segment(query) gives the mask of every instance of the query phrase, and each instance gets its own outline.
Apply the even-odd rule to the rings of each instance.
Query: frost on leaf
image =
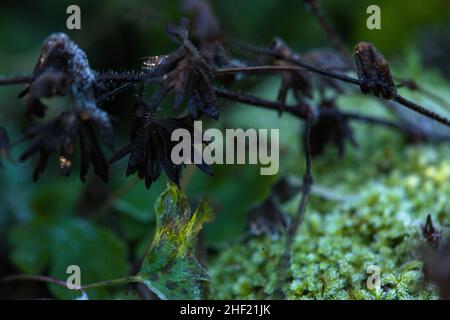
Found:
[[[212,217],[212,210],[204,200],[200,203],[198,209],[192,214],[187,198],[175,184],[168,184],[167,188],[156,202],[155,209],[157,224],[157,229],[150,249],[147,253],[138,276],[145,285],[161,299],[201,299],[204,295],[210,276],[197,260],[194,254],[198,232],[202,229],[204,223],[209,221]]]
[[[95,73],[90,67],[86,53],[64,33],[54,33],[45,39],[39,58],[33,72],[33,79],[23,91],[19,95],[19,97],[25,97],[27,101],[27,115],[31,116],[44,117],[47,107],[39,100],[42,98],[47,98],[55,96],[68,96],[73,104],[75,111],[79,111],[88,112],[96,123],[101,137],[104,143],[111,148],[113,147],[112,136],[112,125],[108,114],[104,111],[97,107],[95,96]]]

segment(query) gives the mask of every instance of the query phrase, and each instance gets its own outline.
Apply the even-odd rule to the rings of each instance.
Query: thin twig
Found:
[[[273,296],[278,299],[284,299],[285,297],[283,289],[286,282],[288,269],[290,265],[292,253],[292,247],[300,225],[302,224],[305,214],[306,208],[309,198],[313,181],[311,170],[311,139],[312,115],[311,111],[307,117],[305,134],[304,139],[304,144],[306,160],[305,162],[306,166],[305,174],[303,179],[301,201],[296,215],[290,225],[288,231],[285,246],[279,263],[278,272],[278,283]]]
[[[122,92],[132,87],[135,84],[129,83],[125,83],[119,87],[101,96],[97,99],[97,103],[101,103],[101,102],[105,101],[110,98],[117,95]]]
[[[46,276],[40,275],[19,274],[5,277],[0,280],[4,283],[16,281],[34,281],[43,282],[60,286],[70,290],[67,286],[67,282],[62,280]],[[81,291],[98,287],[102,287],[109,286],[125,284],[133,282],[140,282],[141,278],[138,276],[131,276],[127,277],[109,280],[99,282],[81,286],[77,289],[72,289],[74,290]]]
[[[306,6],[310,9],[310,11],[320,26],[324,31],[332,45],[336,49],[340,52],[343,57],[351,56],[350,52],[346,46],[337,32],[325,18],[322,13],[316,1],[305,1]]]
[[[393,99],[393,100],[406,107],[414,111],[437,121],[445,125],[450,126],[450,119],[447,118],[434,112],[427,109],[409,100],[402,96],[398,95]]]
[[[307,115],[306,111],[310,107],[307,104],[295,106],[289,106],[283,103],[266,100],[243,93],[215,87],[217,88],[214,89],[217,96],[237,102],[260,107],[271,110],[277,111],[281,110],[300,119],[305,119]],[[344,117],[351,120],[372,124],[385,126],[389,128],[398,130],[403,132],[404,128],[397,122],[376,117],[359,114],[351,112],[337,111],[323,108],[318,110],[321,113],[334,113],[339,112]]]
[[[305,63],[298,58],[292,57],[288,57],[284,56],[278,51],[266,48],[262,48],[252,45],[236,41],[232,41],[229,43],[232,48],[244,50],[250,52],[257,54],[268,56],[287,61],[297,65],[309,71],[325,76],[333,78],[340,80],[344,82],[351,83],[357,85],[361,85],[361,80],[354,78],[341,74],[330,71]]]
[[[109,74],[101,74],[97,75],[96,80],[97,81],[111,81],[131,83],[139,83],[156,84],[160,83],[164,80],[164,76],[162,77],[156,77],[152,78],[145,74],[141,74],[135,75],[127,73],[111,73]]]
[[[112,286],[117,285],[121,285],[130,283],[135,282],[140,282],[143,280],[138,276],[131,276],[127,277],[109,280],[104,281],[81,286],[81,290],[85,290],[94,288],[99,287]]]
[[[398,84],[397,87],[401,88],[403,87],[413,91],[416,91],[420,93],[439,104],[444,106],[445,108],[450,109],[450,102],[449,102],[445,99],[437,94],[421,86],[411,79],[400,79]]]
[[[306,118],[306,114],[302,108],[294,108],[286,105],[282,103],[262,99],[254,96],[221,88],[215,87],[214,90],[217,96],[238,102],[250,105],[257,106],[267,109],[272,110],[279,111],[280,109],[302,119]]]
[[[23,84],[30,83],[34,78],[34,76],[30,75],[23,75],[25,76],[6,77],[0,77],[0,85],[10,85]]]
[[[40,275],[39,275],[17,274],[19,275],[14,275],[5,277],[1,279],[1,282],[5,283],[9,282],[18,281],[33,281],[44,282],[64,287],[68,288],[67,287],[67,283],[64,281],[50,277],[41,275]]]
[[[305,64],[297,59],[289,57],[280,57],[279,53],[273,50],[262,48],[256,47],[252,45],[245,44],[237,42],[232,42],[231,44],[239,48],[245,49],[251,52],[268,55],[282,59],[296,64],[308,70],[316,73],[360,86],[362,82],[358,79],[352,78],[344,75],[331,72],[318,68]],[[427,109],[399,95],[391,99],[408,108],[437,121],[446,125],[450,127],[450,119],[445,118],[445,117]],[[237,69],[242,69],[238,72],[241,72],[247,68],[243,68],[234,68]],[[251,69],[255,67],[246,67]],[[257,68],[264,69],[261,67],[257,67]],[[228,72],[231,72],[232,67]]]

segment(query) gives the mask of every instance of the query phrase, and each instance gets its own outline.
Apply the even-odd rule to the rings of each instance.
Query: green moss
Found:
[[[307,210],[305,220],[298,233],[293,248],[293,258],[291,262],[289,283],[286,284],[285,291],[289,299],[434,299],[438,297],[434,288],[424,285],[422,279],[422,267],[417,250],[420,244],[420,223],[424,222],[429,212],[439,225],[450,225],[448,220],[450,187],[450,149],[448,145],[422,145],[406,146],[397,135],[386,130],[357,125],[357,135],[361,143],[360,148],[349,150],[343,159],[339,159],[333,149],[313,162],[315,183],[343,196],[341,201],[330,200],[326,201],[313,194]],[[269,298],[274,289],[277,274],[276,269],[284,241],[274,241],[264,237],[258,237],[225,245],[218,258],[210,262],[209,269],[215,281],[214,298],[227,299],[240,298],[244,299]],[[368,289],[366,283],[368,277],[367,268],[370,264],[380,266],[382,290]],[[293,214],[299,199],[295,199],[294,203],[286,204],[286,208]]]

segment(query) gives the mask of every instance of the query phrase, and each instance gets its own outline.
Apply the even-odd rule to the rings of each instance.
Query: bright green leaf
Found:
[[[187,198],[174,184],[169,184],[165,192],[160,196],[155,205],[155,210],[157,221],[157,229],[150,249],[146,256],[141,270],[138,276],[142,278],[142,282],[161,299],[201,299],[209,279],[209,275],[195,258],[194,251],[197,235],[204,223],[212,219],[212,210],[203,199],[198,208],[192,215]]]

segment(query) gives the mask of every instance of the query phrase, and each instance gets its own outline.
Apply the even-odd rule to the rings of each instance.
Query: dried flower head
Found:
[[[224,34],[219,22],[211,7],[207,1],[203,0],[184,0],[182,3],[182,9],[191,16],[190,25],[193,39],[195,40],[198,45],[200,53],[209,64],[218,68],[235,66],[238,62],[231,59],[222,43],[223,42]],[[232,81],[235,76],[225,75],[221,78],[226,81]]]
[[[282,72],[282,80],[278,96],[278,101],[285,103],[287,98],[288,91],[291,89],[295,97],[298,102],[303,102],[305,98],[312,98],[312,89],[311,78],[307,72],[297,71],[299,72]],[[274,59],[273,64],[277,66],[293,66],[295,65],[282,59],[285,58],[300,59],[300,56],[292,51],[292,50],[284,41],[279,38],[275,38],[270,47],[273,50],[279,53],[282,58],[280,59]]]
[[[77,112],[63,112],[56,118],[48,123],[25,130],[26,136],[33,141],[21,156],[19,160],[23,161],[29,158],[34,154],[39,153],[39,159],[34,172],[33,177],[34,181],[38,180],[40,174],[44,172],[51,155],[54,153],[58,153],[58,164],[61,174],[65,176],[69,175],[73,164],[73,160],[75,153],[75,148],[77,137],[79,141],[81,153],[80,157],[81,161],[80,178],[84,182],[89,168],[91,161],[94,167],[94,171],[103,181],[108,182],[108,164],[101,150],[95,131],[95,127],[98,127],[96,116],[89,113],[89,110],[81,110]]]
[[[127,176],[137,173],[140,179],[145,179],[145,184],[147,188],[151,187],[152,183],[158,179],[163,169],[171,181],[179,185],[183,165],[173,164],[171,156],[171,152],[176,143],[171,140],[173,131],[181,128],[193,133],[193,120],[189,117],[161,119],[155,117],[154,110],[140,100],[137,105],[134,118],[132,124],[130,139],[130,143],[118,152],[110,159],[110,163],[115,163],[130,153],[130,157],[127,170]],[[196,164],[201,170],[210,175],[212,174],[211,169],[204,163]],[[194,159],[194,147],[192,142],[192,160]]]
[[[250,234],[255,235],[261,235],[263,234],[268,236],[272,239],[278,239],[281,234],[285,233],[288,227],[289,223],[289,217],[278,209],[275,202],[272,197],[270,197],[258,206],[251,209],[248,216],[247,228]]]
[[[350,142],[353,146],[357,146],[357,144],[353,134],[353,131],[347,119],[340,113],[338,108],[336,105],[334,100],[324,100],[319,106],[317,121],[312,125],[311,132],[311,151],[312,155],[318,155],[322,154],[327,144],[332,143],[337,147],[340,156],[343,156],[345,149],[345,143]]]
[[[162,95],[159,100],[160,104],[168,93],[173,90],[175,94],[174,107],[179,108],[184,101],[187,100],[189,113],[193,119],[197,119],[204,113],[213,118],[218,120],[219,114],[217,106],[217,99],[211,82],[213,77],[213,73],[208,63],[188,38],[189,34],[187,28],[188,20],[182,20],[179,25],[173,25],[169,26],[168,32],[171,38],[182,46],[167,56],[160,59],[155,63],[155,57],[143,58],[144,70],[149,77],[165,77],[158,94]],[[154,67],[149,68],[148,64],[155,64]]]
[[[422,236],[424,241],[429,244],[433,247],[437,247],[442,236],[441,232],[436,228],[432,220],[432,218],[430,214],[428,214],[425,225],[421,225]]]
[[[269,197],[261,204],[251,209],[248,216],[247,228],[252,235],[259,235],[263,234],[273,239],[277,239],[282,234],[286,232],[291,222],[290,220],[290,216],[283,212],[280,208],[280,206],[290,200],[300,192],[301,187],[294,184],[288,177],[283,177],[273,185]]]
[[[397,96],[396,88],[387,62],[383,56],[372,44],[365,42],[359,42],[354,49],[354,57],[358,73],[358,77],[361,82],[361,90],[364,94],[371,93],[378,97],[381,96],[386,99],[391,99]]]
[[[54,33],[45,40],[41,50],[41,53],[33,72],[33,79],[25,89],[19,96],[27,98],[27,103],[28,107],[27,114],[42,117],[44,116],[46,108],[39,99],[42,97],[61,96],[68,95],[72,102],[76,112],[84,110],[88,111],[91,118],[95,119],[103,140],[112,148],[112,126],[108,114],[97,107],[95,99],[95,73],[90,69],[88,60],[85,52],[64,33]]]

